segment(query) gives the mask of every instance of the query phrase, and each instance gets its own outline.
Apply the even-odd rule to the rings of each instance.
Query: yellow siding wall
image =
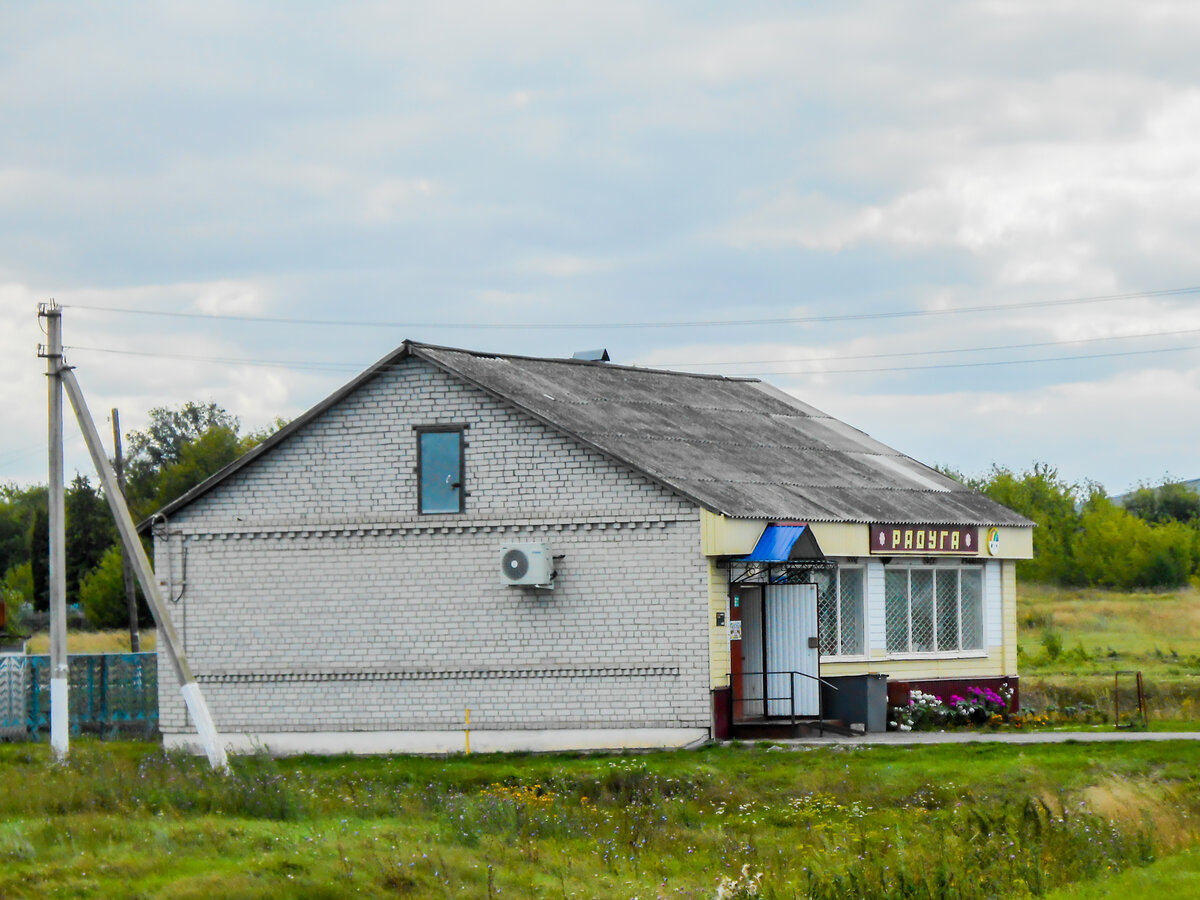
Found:
[[[729,642],[727,626],[716,626],[716,614],[720,612],[728,613],[728,571],[717,567],[714,558],[709,558],[709,590],[710,664],[710,680],[712,688],[728,687],[731,667]]]
[[[701,509],[701,529],[702,553],[707,556],[741,556],[751,552],[768,523],[761,520],[733,519]]]
[[[811,523],[809,526],[824,555],[832,557],[865,557],[869,555],[869,525],[855,523]]]
[[[1017,674],[1016,559],[1032,558],[1032,528],[1001,527],[1000,531],[1002,644],[988,647],[986,656],[952,659],[889,660],[883,647],[872,647],[871,659],[852,662],[822,662],[822,672],[830,676],[875,673],[884,673],[897,680],[970,677],[998,677]],[[768,522],[758,520],[731,519],[701,509],[701,531],[702,551],[709,559],[708,597],[710,640],[710,678],[712,688],[728,687],[730,666],[730,653],[727,626],[716,626],[716,613],[728,613],[728,570],[716,566],[716,558],[750,553]],[[864,561],[870,558],[868,525],[853,523],[809,523],[822,552],[831,557],[857,557]],[[987,528],[980,528],[980,546],[986,546]]]
[[[702,551],[705,556],[738,556],[748,554],[753,548],[768,522],[764,520],[733,519],[701,509],[701,529]],[[825,555],[833,557],[865,557],[870,555],[869,526],[861,523],[811,522],[809,527]],[[999,528],[1000,548],[996,558],[1011,559],[1032,559],[1032,528],[1004,526]],[[986,547],[988,528],[978,528],[980,548]],[[980,556],[987,559],[988,555],[984,551]]]
[[[1003,609],[1004,658],[1005,674],[1015,674],[1017,670],[1017,596],[1016,563],[1010,559],[1002,562],[1001,580]]]
[[[1000,549],[996,557],[1006,559],[1033,559],[1033,527],[1020,527],[1006,526],[999,528]],[[987,528],[980,528],[981,547],[986,547]]]
[[[938,678],[987,677],[1009,675],[1011,671],[1006,672],[1000,648],[990,648],[988,657],[938,660],[934,659],[902,660],[874,659],[862,662],[821,662],[821,675],[827,677],[873,673],[888,675],[891,680],[918,680]]]

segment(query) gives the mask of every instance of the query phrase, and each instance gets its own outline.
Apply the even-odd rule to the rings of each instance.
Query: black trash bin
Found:
[[[824,719],[841,720],[849,727],[860,726],[867,732],[883,732],[887,730],[887,674],[868,674],[850,676],[824,677],[821,687],[822,697],[822,711]]]

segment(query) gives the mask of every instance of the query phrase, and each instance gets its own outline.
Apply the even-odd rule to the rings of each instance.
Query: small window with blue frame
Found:
[[[464,459],[464,426],[430,426],[417,428],[418,511],[422,514],[459,513],[463,511],[465,494]]]

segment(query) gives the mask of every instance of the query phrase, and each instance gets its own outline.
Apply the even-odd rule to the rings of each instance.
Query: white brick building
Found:
[[[910,680],[1015,677],[1015,586],[1012,558],[1029,555],[1029,522],[758,381],[666,373],[597,363],[477,354],[409,342],[309,412],[154,517],[156,568],[176,627],[223,738],[239,747],[262,743],[277,751],[461,750],[468,708],[473,749],[683,745],[721,730],[733,671],[740,718],[754,705],[750,662],[764,671],[805,663],[780,656],[774,582],[815,580],[823,628],[818,673],[886,672]],[[973,555],[906,552],[872,555],[870,526],[905,522],[975,536]],[[804,522],[824,568],[743,562],[771,522]],[[555,558],[553,590],[520,588],[503,583],[499,550],[514,543],[545,543]],[[166,661],[160,668],[160,723],[167,745],[190,743],[192,733]],[[743,652],[728,623],[758,636],[762,649]],[[929,584],[932,638],[925,634],[925,582]],[[994,554],[977,555],[990,530]],[[757,602],[759,625],[740,611]],[[898,644],[901,604],[907,644]]]

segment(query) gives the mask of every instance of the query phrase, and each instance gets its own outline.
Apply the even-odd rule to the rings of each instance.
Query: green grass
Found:
[[[1018,620],[1022,675],[1101,674],[1120,669],[1138,669],[1155,678],[1191,677],[1200,674],[1200,592],[1193,588],[1166,592],[1121,592],[1098,589],[1069,589],[1022,583],[1018,589]],[[1048,653],[1048,644],[1057,640],[1061,647],[1057,654]]]
[[[1095,882],[1057,890],[1048,895],[1049,900],[1129,900],[1136,898],[1200,898],[1200,852],[1188,850],[1141,868],[1129,870]]]
[[[1052,708],[1077,710],[1071,718],[1080,724],[1111,725],[1113,717],[1114,672],[1143,672],[1150,727],[1192,731],[1200,721],[1200,592],[1192,588],[1167,592],[1120,592],[1096,589],[1068,589],[1021,583],[1018,593],[1019,659],[1022,705],[1043,711]],[[1136,707],[1135,679],[1126,674],[1121,679],[1121,719]]]
[[[988,745],[797,750],[764,745],[642,755],[235,759],[233,775],[215,775],[199,760],[164,753],[154,746],[79,740],[67,766],[51,764],[45,745],[0,745],[0,897],[318,898],[323,897],[713,897],[722,878],[758,877],[762,897],[1021,897],[1139,869],[1195,845],[1200,818],[1200,748],[1187,743],[1025,746]]]

